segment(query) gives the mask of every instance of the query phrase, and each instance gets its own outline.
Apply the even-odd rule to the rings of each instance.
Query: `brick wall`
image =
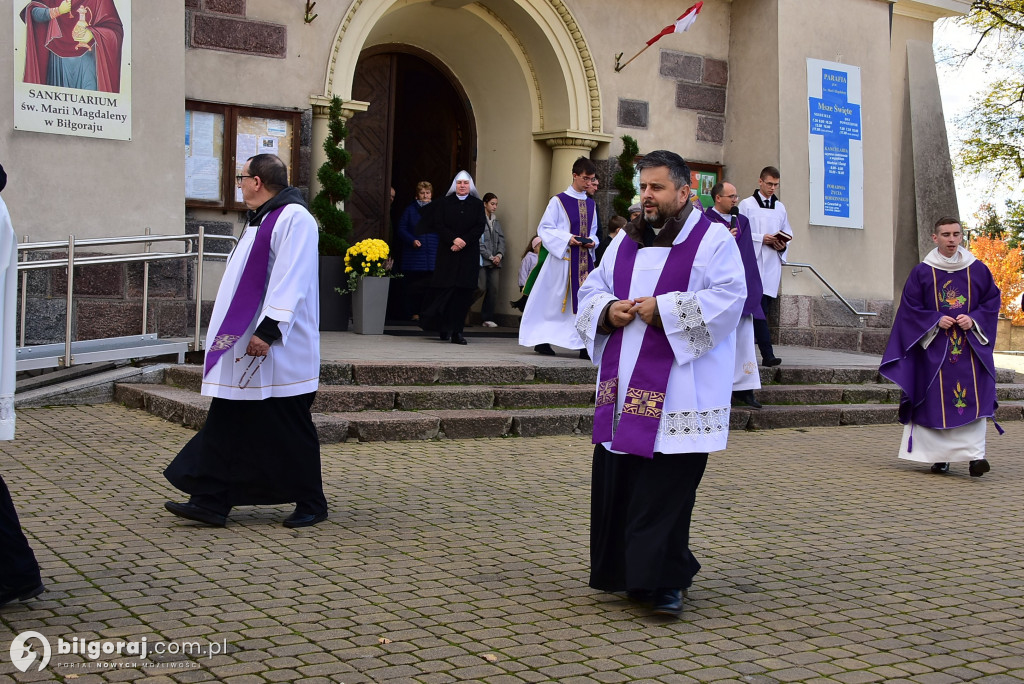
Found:
[[[277,58],[285,58],[287,54],[287,28],[283,25],[246,19],[246,0],[185,0],[185,31],[187,48],[211,49]]]

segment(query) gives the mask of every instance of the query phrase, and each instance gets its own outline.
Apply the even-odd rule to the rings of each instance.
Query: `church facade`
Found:
[[[957,210],[931,42],[935,20],[967,12],[967,0],[706,0],[690,31],[665,36],[623,68],[617,69],[685,8],[667,0],[610,3],[585,0],[347,0],[302,4],[263,0],[200,0],[147,4],[124,2],[132,9],[132,139],[123,142],[11,130],[0,132],[0,155],[12,178],[5,195],[19,233],[36,240],[142,233],[176,233],[202,225],[213,232],[239,232],[240,205],[231,179],[250,152],[274,150],[288,161],[293,183],[315,194],[330,98],[341,97],[350,133],[346,145],[354,157],[347,170],[356,188],[346,205],[355,222],[355,237],[392,238],[392,217],[413,200],[416,182],[427,179],[442,194],[459,168],[470,170],[481,193],[495,192],[508,245],[499,301],[507,302],[517,290],[517,264],[550,195],[568,186],[572,162],[581,154],[593,157],[601,169],[600,221],[610,218],[611,179],[625,134],[637,139],[641,152],[669,148],[693,162],[702,183],[725,179],[749,196],[762,166],[777,166],[794,235],[789,260],[812,265],[855,309],[880,314],[863,318],[849,312],[807,267],[784,270],[777,333],[780,342],[881,352],[888,332],[894,296],[924,249],[933,220]],[[828,100],[825,73],[849,77],[832,118],[815,118],[815,103]],[[821,220],[823,191],[825,211],[854,217]],[[0,84],[16,70],[0,62]],[[842,197],[830,204],[829,187]],[[498,310],[512,323],[512,309]]]

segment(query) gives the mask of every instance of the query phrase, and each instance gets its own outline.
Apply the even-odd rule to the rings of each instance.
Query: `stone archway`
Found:
[[[600,90],[589,47],[575,19],[562,0],[497,0],[484,5],[466,0],[398,0],[383,3],[354,0],[339,26],[325,73],[324,95],[314,98],[315,105],[336,94],[347,102],[351,114],[366,108],[368,103],[353,95],[354,76],[360,56],[377,47],[399,44],[421,51],[447,70],[463,88],[467,107],[476,125],[476,143],[471,160],[479,191],[496,193],[501,200],[500,217],[505,231],[508,254],[516,256],[511,268],[502,270],[499,301],[507,302],[518,289],[515,270],[519,256],[537,228],[536,224],[550,196],[566,188],[576,156],[588,156],[599,144],[610,142],[613,136],[603,133]],[[319,140],[327,125],[314,106],[313,138]],[[313,167],[318,165],[318,145],[313,145]]]

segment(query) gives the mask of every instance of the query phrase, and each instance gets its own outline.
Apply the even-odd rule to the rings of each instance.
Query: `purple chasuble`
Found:
[[[589,237],[590,223],[590,218],[595,215],[596,205],[592,198],[578,199],[564,193],[556,195],[567,215],[572,234],[577,237]],[[571,299],[572,313],[577,313],[579,287],[594,268],[593,259],[590,249],[577,246],[571,246],[569,260],[570,264],[568,288]]]
[[[736,226],[737,230],[735,237],[742,259],[747,289],[747,295],[742,312],[742,316],[752,315],[755,319],[763,320],[766,318],[761,307],[761,301],[763,293],[763,285],[758,269],[748,219],[741,214],[736,216],[737,222]],[[713,208],[709,208],[704,214],[711,220],[731,227],[730,221],[722,216]]]
[[[662,414],[669,376],[674,355],[665,331],[654,326],[647,326],[636,362],[626,390],[623,409],[613,435],[613,423],[619,385],[619,368],[622,346],[623,328],[618,328],[612,333],[602,354],[600,382],[598,386],[592,442],[596,444],[611,441],[611,449],[652,459]],[[687,292],[696,252],[711,223],[703,214],[687,238],[671,248],[652,296],[673,292]],[[631,239],[624,239],[616,254],[613,275],[613,290],[617,299],[629,299],[629,289],[639,245]]]
[[[1000,294],[987,267],[979,260],[969,266],[951,273],[923,263],[914,268],[907,280],[880,369],[882,375],[899,385],[902,390],[899,419],[902,424],[912,423],[935,429],[957,428],[981,418],[993,417],[996,404],[993,346],[1000,303]],[[983,345],[972,330],[963,331],[956,324],[945,330],[940,329],[926,350],[918,344],[943,315],[955,318],[961,314],[968,314],[991,341],[989,345]]]
[[[270,212],[259,225],[239,281],[227,311],[219,329],[208,347],[205,359],[204,377],[208,374],[222,355],[232,348],[249,327],[257,313],[265,291],[272,233],[278,219],[286,205]]]

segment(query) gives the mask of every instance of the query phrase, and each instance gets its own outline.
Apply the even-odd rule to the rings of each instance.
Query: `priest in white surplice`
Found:
[[[724,225],[713,223],[689,203],[689,168],[679,155],[663,150],[649,153],[637,165],[644,213],[613,238],[600,264],[581,287],[577,328],[599,369],[593,440],[595,446],[592,477],[591,564],[590,586],[605,591],[627,591],[632,600],[650,603],[658,614],[679,615],[682,593],[701,566],[688,548],[690,520],[696,494],[710,452],[724,449],[727,443],[737,329],[746,294],[744,271],[736,241]]]
[[[0,198],[0,289],[0,355],[0,441],[14,440],[16,423],[14,405],[16,350],[15,352],[17,285],[17,241],[6,205]],[[0,475],[0,607],[15,601],[24,601],[40,595],[44,590],[38,563],[24,534],[6,482]],[[6,187],[7,175],[0,164],[0,192]]]
[[[753,195],[742,200],[739,205],[739,212],[748,219],[758,268],[762,281],[762,310],[765,317],[769,316],[778,296],[782,272],[782,266],[786,261],[789,243],[793,236],[786,209],[775,193],[779,186],[781,175],[777,167],[769,166],[762,169],[759,179],[759,189],[754,191]],[[754,336],[762,357],[762,364],[769,367],[778,365],[782,362],[774,353],[767,318],[754,318]]]
[[[323,493],[318,436],[310,412],[319,381],[319,349],[318,228],[298,189],[287,185],[287,168],[277,155],[263,154],[250,158],[236,179],[249,213],[246,227],[227,264],[208,327],[202,394],[213,397],[206,424],[164,472],[174,486],[191,495],[188,503],[167,502],[166,509],[178,516],[218,526],[226,525],[230,508],[241,505],[296,503],[295,512],[283,523],[288,527],[306,527],[327,518],[327,503]]]
[[[538,264],[523,290],[528,297],[519,330],[519,345],[532,346],[541,355],[555,355],[552,345],[570,349],[583,349],[585,345],[575,330],[574,321],[578,306],[578,289],[594,266],[594,251],[598,244],[596,203],[585,193],[596,175],[596,167],[590,159],[580,156],[572,167],[572,184],[563,192],[551,198],[539,224],[537,232],[543,243]]]

